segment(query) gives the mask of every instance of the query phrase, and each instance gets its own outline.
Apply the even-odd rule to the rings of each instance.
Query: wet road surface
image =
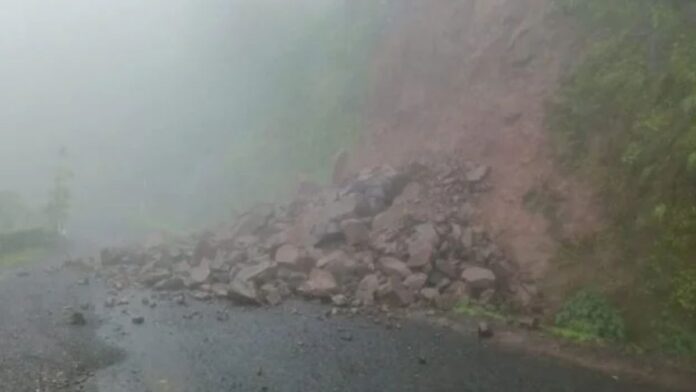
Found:
[[[182,305],[151,292],[123,290],[118,297],[128,299],[128,304],[106,308],[107,290],[98,279],[91,277],[89,284],[79,284],[86,273],[64,268],[50,273],[42,266],[34,266],[27,276],[17,276],[17,270],[0,271],[0,383],[2,391],[97,391],[101,392],[278,391],[298,392],[351,391],[369,392],[374,391],[535,391],[660,391],[654,387],[623,383],[603,374],[562,364],[555,361],[500,349],[473,337],[421,322],[401,322],[402,329],[388,329],[362,317],[326,317],[326,306],[293,300],[275,308],[236,307],[226,301],[200,302],[190,298]],[[84,312],[88,323],[84,326],[69,326],[67,314],[76,310]],[[135,316],[144,316],[144,323],[138,326],[131,321]],[[156,303],[156,307],[143,303],[143,298]]]

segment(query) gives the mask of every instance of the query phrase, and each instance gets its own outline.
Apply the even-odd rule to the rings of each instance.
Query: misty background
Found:
[[[72,232],[109,234],[120,231],[191,228],[229,217],[234,209],[255,201],[274,200],[289,191],[299,176],[325,180],[333,153],[355,140],[361,128],[360,109],[365,100],[367,67],[380,17],[377,4],[339,0],[260,1],[240,0],[73,0],[69,1],[3,0],[0,17],[0,191],[11,192],[36,211],[45,204],[62,148],[67,151],[67,164],[74,173],[70,226]]]

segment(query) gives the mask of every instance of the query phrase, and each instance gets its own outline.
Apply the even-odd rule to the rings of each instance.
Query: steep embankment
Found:
[[[485,201],[478,220],[493,233],[533,282],[545,276],[560,239],[581,236],[598,225],[590,191],[576,180],[559,176],[555,170],[545,126],[545,106],[547,99],[556,89],[560,76],[575,61],[577,46],[570,21],[555,13],[549,0],[446,1],[448,0],[396,2],[392,6],[392,17],[383,32],[373,65],[373,83],[366,136],[351,156],[351,168],[382,162],[394,163],[430,155],[452,154],[463,159],[486,163],[493,168],[493,189]],[[551,220],[545,212],[549,207],[554,209],[555,219]]]

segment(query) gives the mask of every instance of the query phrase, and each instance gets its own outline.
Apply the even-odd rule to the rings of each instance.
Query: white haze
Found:
[[[152,204],[170,206],[172,210],[186,206],[198,209],[215,190],[220,157],[215,134],[240,132],[252,115],[258,88],[269,65],[282,60],[283,52],[290,50],[295,39],[302,35],[302,21],[318,16],[339,2],[315,0],[288,1],[228,0],[0,0],[0,190],[18,191],[35,206],[45,202],[60,148],[66,147],[75,174],[73,227],[83,231],[106,227],[118,227],[129,213]]]

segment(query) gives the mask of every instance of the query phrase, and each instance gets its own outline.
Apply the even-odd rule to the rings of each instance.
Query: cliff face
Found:
[[[555,12],[550,0],[437,0],[427,1],[394,1],[382,32],[372,68],[367,120],[368,128],[363,139],[351,154],[349,167],[354,168],[380,163],[398,163],[412,159],[445,154],[490,165],[492,169],[492,190],[485,200],[478,221],[497,237],[532,281],[544,276],[559,239],[582,236],[598,225],[590,189],[574,180],[560,175],[555,170],[545,127],[545,103],[556,87],[563,72],[572,65],[579,47],[570,22]],[[536,198],[550,205],[530,208]],[[554,219],[543,213],[544,207],[554,208]]]

